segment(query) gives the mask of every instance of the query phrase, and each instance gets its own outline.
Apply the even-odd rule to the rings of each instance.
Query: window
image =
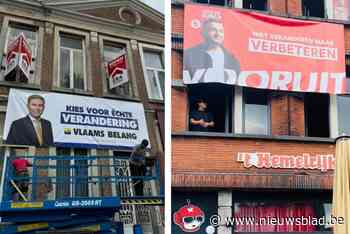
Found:
[[[243,0],[243,8],[246,9],[252,9],[256,10],[265,11],[267,10],[267,0]]]
[[[349,115],[348,115],[350,107],[350,96],[348,95],[337,95],[337,102],[338,122],[338,135],[350,135],[350,128]],[[350,54],[346,54],[345,60],[346,68],[347,85],[350,87]]]
[[[7,81],[27,83],[31,83],[31,84],[35,83],[35,75],[34,73],[36,64],[35,61],[38,51],[38,28],[30,26],[23,24],[13,23],[9,23],[7,35],[4,52],[5,52],[2,60],[1,79]],[[27,63],[28,66],[24,66],[20,70],[19,67],[12,69],[8,65],[7,59],[7,55],[9,48],[21,34],[24,36],[24,45],[27,45],[29,48],[29,55]]]
[[[313,93],[307,93],[305,96],[305,113],[306,131],[306,135],[312,137],[330,137],[329,111],[329,94]]]
[[[324,18],[325,16],[325,6],[324,1],[326,0],[317,0],[319,1],[313,0],[302,0],[302,10],[303,16],[311,17],[315,17]]]
[[[141,52],[142,56],[144,71],[147,91],[149,99],[160,100],[164,100],[164,84],[165,76],[163,58],[163,51],[161,47],[157,50],[147,48],[143,47],[144,50]]]
[[[231,133],[233,128],[233,91],[232,87],[221,84],[203,84],[189,85],[188,87],[189,105],[190,103],[189,115],[189,131],[201,131],[218,132],[222,132]],[[195,114],[198,110],[198,100],[204,100],[207,104],[207,108],[205,112],[210,114],[212,119],[215,125],[206,129],[200,128],[196,128],[190,121],[191,115],[196,119]]]
[[[244,108],[243,106],[244,123],[243,125],[244,129],[244,133],[249,134],[264,135],[268,135],[270,132],[270,114],[268,100],[268,93],[264,90],[255,89],[247,88],[243,88],[243,102]]]
[[[118,57],[124,52],[126,55],[126,46],[109,42],[104,42],[103,45],[103,53],[104,71],[106,83],[107,92],[111,94],[120,95],[124,95],[126,96],[131,94],[131,84],[129,74],[127,74],[128,80],[122,81],[121,80],[120,85],[111,86],[110,78],[108,74],[107,67],[108,63],[112,61]],[[126,56],[126,62],[127,60],[127,54]],[[127,63],[126,66],[128,68]],[[125,78],[124,76],[123,79]]]
[[[227,6],[232,6],[233,0],[194,0],[194,2],[208,4],[216,5]]]
[[[76,89],[84,90],[87,89],[86,78],[85,52],[85,47],[83,38],[71,35],[65,34],[60,34],[60,44],[59,67],[59,86],[63,88]]]
[[[57,165],[56,163],[57,170],[56,198],[57,199],[61,198],[76,197],[85,197],[89,196],[88,175],[88,161],[78,157],[88,155],[88,151],[89,150],[85,149],[58,148],[56,150],[58,156]],[[77,156],[77,159],[71,159],[63,158],[71,155]],[[58,159],[62,156],[62,160]]]
[[[350,97],[348,96],[339,95],[338,97],[337,95],[337,100],[338,120],[338,135],[344,135],[342,134],[349,135],[350,135],[350,120],[349,122],[350,114],[349,110],[350,108]]]
[[[346,72],[346,77],[349,78],[350,78],[350,54],[346,54],[345,58]]]

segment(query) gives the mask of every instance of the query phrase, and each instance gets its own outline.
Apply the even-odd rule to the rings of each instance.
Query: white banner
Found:
[[[149,139],[147,129],[143,105],[139,103],[106,99],[54,93],[48,93],[25,90],[11,89],[9,97],[5,122],[4,135],[5,142],[9,144],[47,146],[51,145],[73,147],[82,147],[93,148],[106,147],[110,148],[125,147],[132,147],[139,143],[144,139]],[[42,138],[38,136],[35,119],[40,115]],[[42,103],[40,96],[45,100],[45,106],[39,107]],[[33,95],[41,95],[33,97],[27,106],[28,98]]]

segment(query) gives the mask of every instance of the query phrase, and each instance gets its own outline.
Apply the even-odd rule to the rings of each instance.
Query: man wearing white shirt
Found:
[[[29,112],[27,116],[14,121],[11,125],[9,133],[6,140],[6,144],[21,145],[31,145],[39,147],[44,147],[53,146],[53,140],[52,127],[50,121],[45,119],[41,118],[45,108],[45,100],[42,96],[38,95],[32,95],[28,97],[27,103],[27,107]]]
[[[205,83],[212,82],[216,82],[225,83],[229,82],[229,78],[226,70],[234,71],[238,77],[240,70],[240,65],[238,60],[223,46],[224,42],[224,27],[223,23],[219,20],[215,19],[208,19],[202,23],[202,34],[204,42],[194,47],[184,50],[184,72],[188,72],[190,75],[190,77],[195,77],[196,72],[205,70],[203,73],[199,72],[201,74],[201,78],[199,79],[198,83],[204,82]]]

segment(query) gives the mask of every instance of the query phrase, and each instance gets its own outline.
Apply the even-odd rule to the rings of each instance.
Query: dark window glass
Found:
[[[327,94],[309,93],[305,95],[305,107],[306,129],[306,135],[312,137],[329,137],[329,95]]]
[[[197,108],[197,101],[200,99],[204,99],[207,104],[207,111],[213,118],[214,123],[214,127],[206,130],[212,132],[232,132],[233,126],[233,107],[232,109],[233,101],[233,91],[232,87],[226,85],[218,84],[198,84],[194,85],[188,85],[189,90],[188,93],[189,93],[190,113],[196,112]],[[189,130],[193,132],[194,128],[191,124],[189,118]]]
[[[67,198],[71,197],[70,196],[70,187],[71,183],[70,182],[70,173],[71,169],[70,166],[70,160],[68,159],[63,159],[64,156],[70,156],[70,148],[57,148],[56,150],[58,157],[56,164],[57,171],[57,175],[56,194],[56,199]]]
[[[225,0],[210,0],[210,4],[216,5],[220,5],[225,6]]]
[[[345,58],[346,68],[346,77],[349,78],[350,78],[350,54],[347,54]]]
[[[315,17],[324,18],[325,16],[325,11],[324,0],[302,0],[302,7],[303,15],[306,16],[311,17]]]
[[[84,197],[88,196],[88,161],[83,159],[81,156],[86,156],[88,153],[86,149],[74,149],[74,155],[80,157],[75,160],[74,171],[75,177],[75,196],[80,197]]]
[[[194,2],[206,4],[218,5],[225,6],[227,1],[228,0],[194,0]]]
[[[243,92],[244,112],[244,133],[248,134],[267,135],[269,134],[269,115],[268,96],[266,91],[256,89],[244,88]]]
[[[243,8],[246,9],[251,9],[265,11],[267,10],[267,0],[244,0],[243,3]]]

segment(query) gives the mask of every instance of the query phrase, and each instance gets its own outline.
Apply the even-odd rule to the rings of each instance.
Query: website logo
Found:
[[[173,214],[173,219],[174,223],[180,227],[184,232],[194,232],[198,231],[205,220],[205,214],[201,208],[195,205],[191,204],[189,200],[187,200],[187,205],[182,206],[180,209]]]

